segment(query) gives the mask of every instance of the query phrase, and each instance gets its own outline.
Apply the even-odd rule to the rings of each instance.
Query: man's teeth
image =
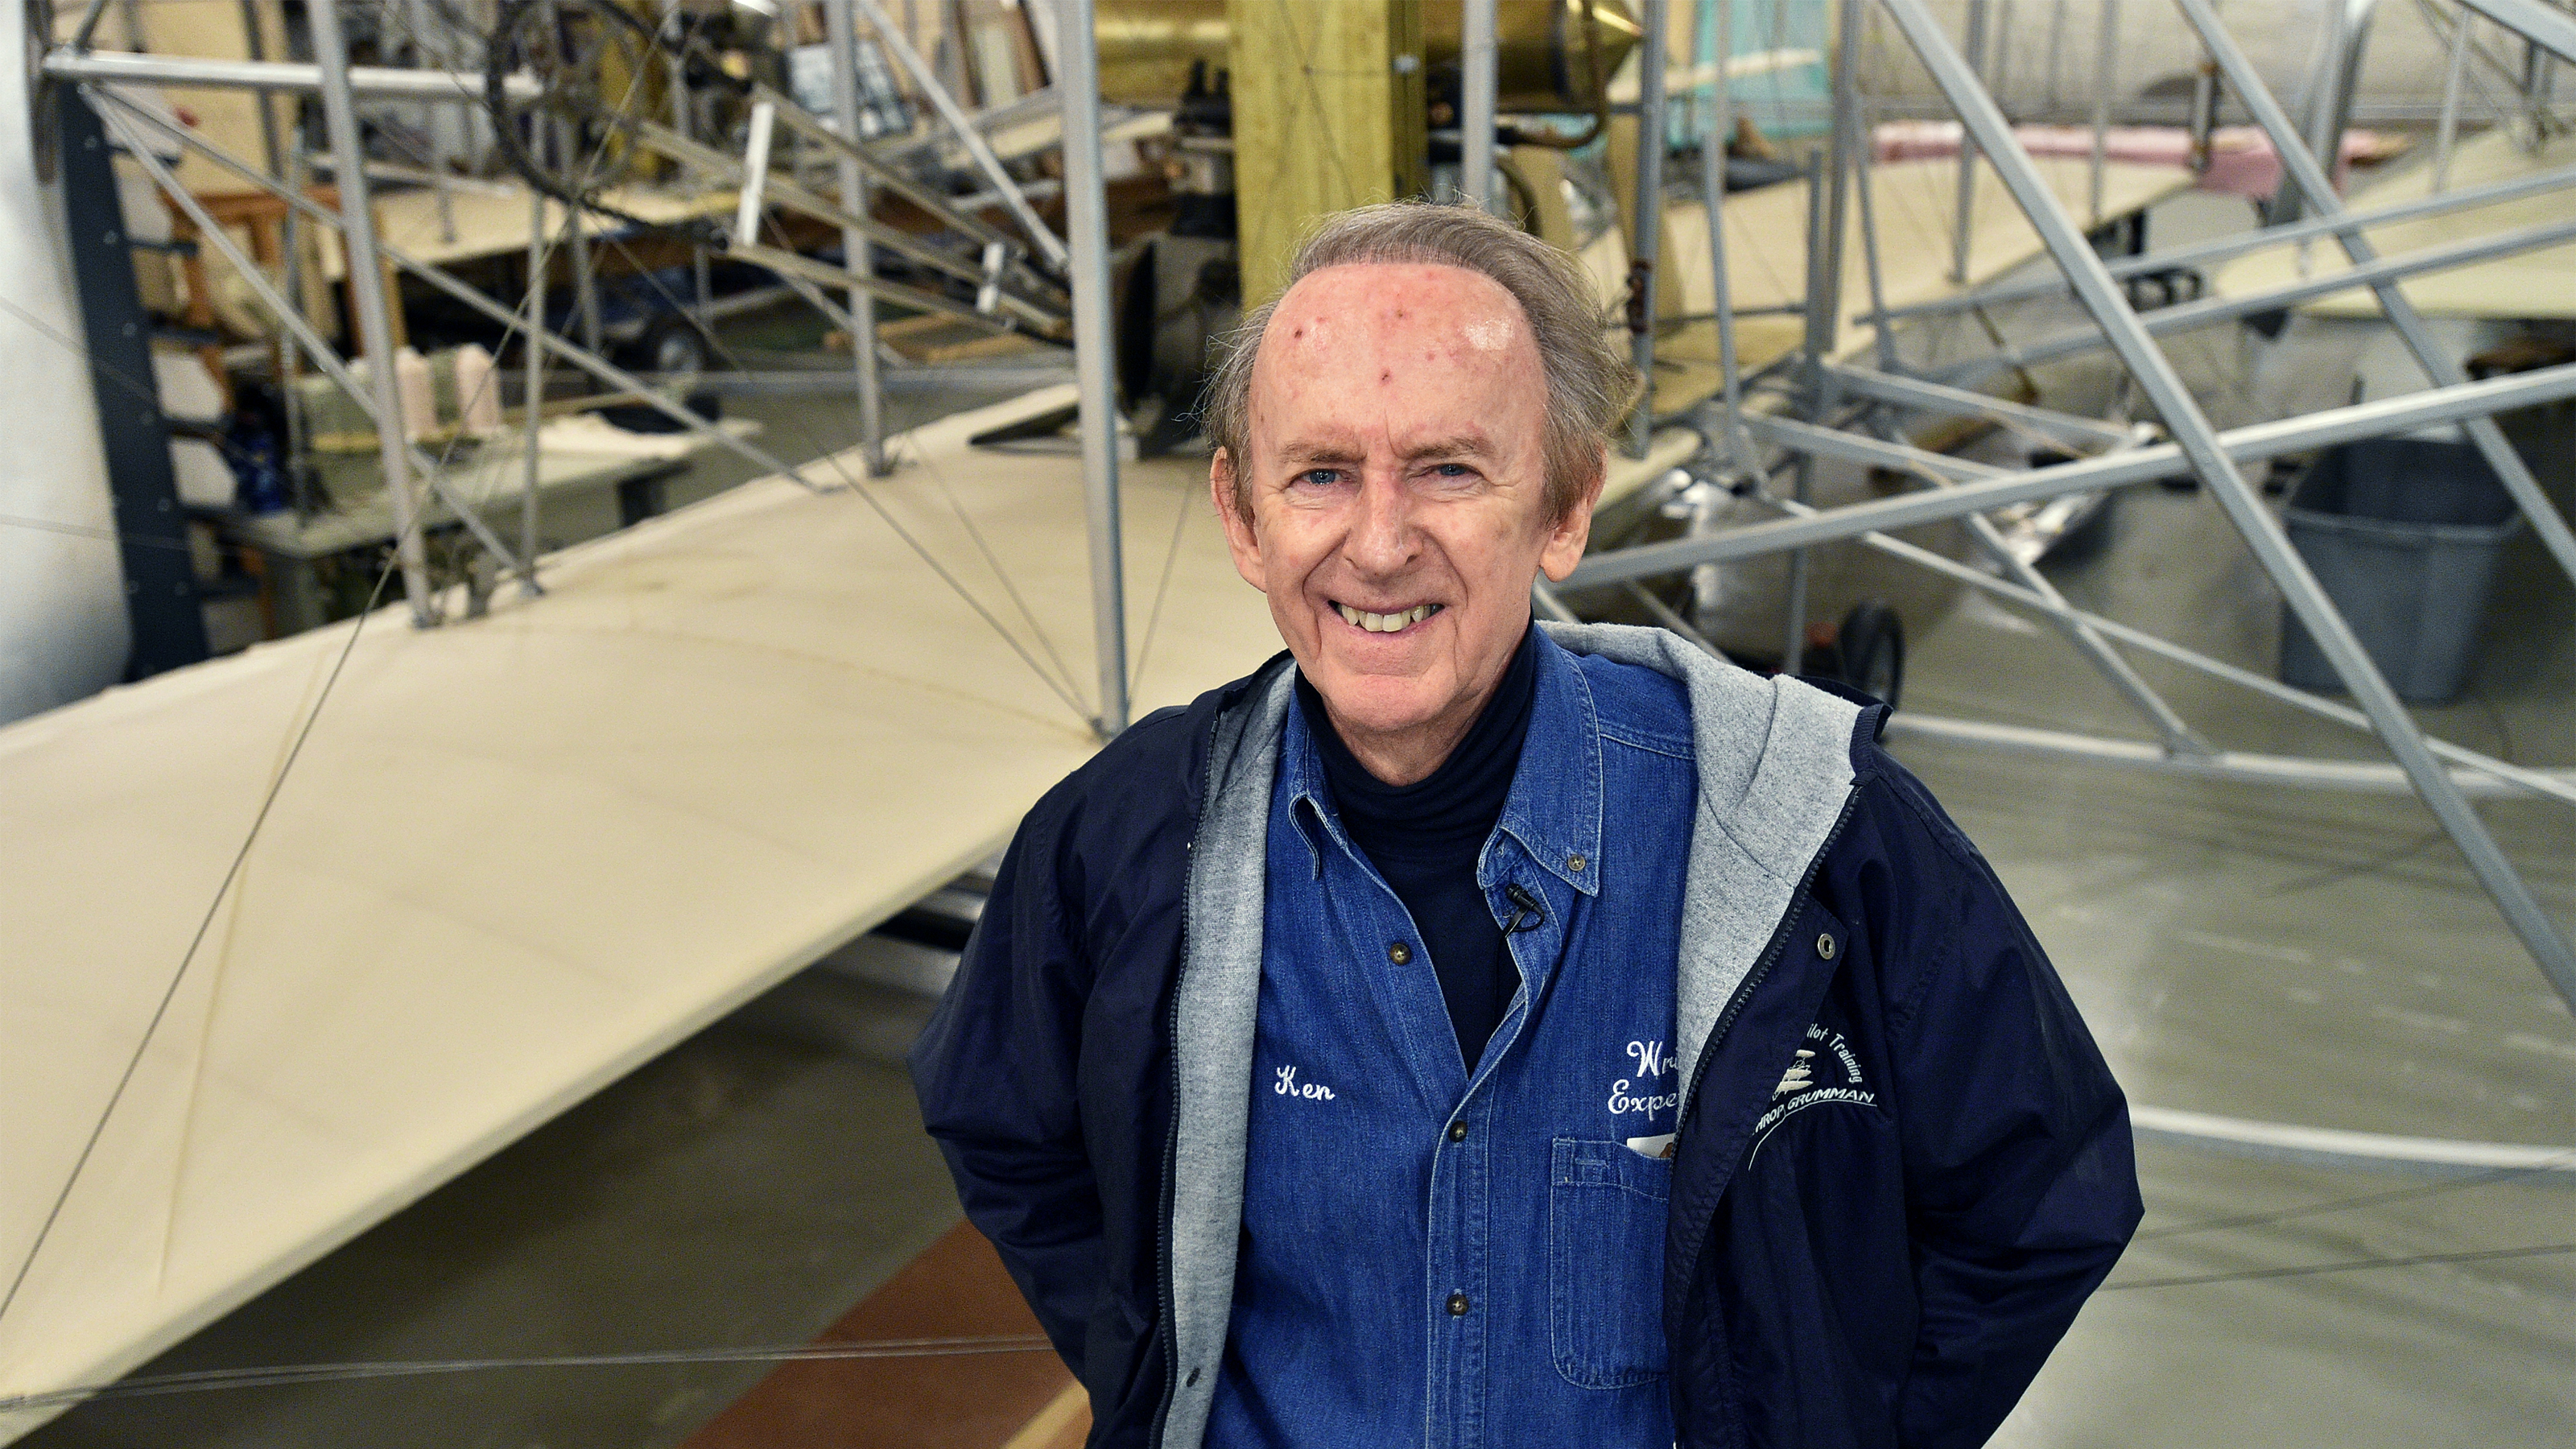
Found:
[[[1396,632],[1437,612],[1445,606],[1437,604],[1425,604],[1406,610],[1389,613],[1375,613],[1359,610],[1337,602],[1334,606],[1346,622],[1369,632]]]

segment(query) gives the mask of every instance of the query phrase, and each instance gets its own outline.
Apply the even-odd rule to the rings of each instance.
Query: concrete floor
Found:
[[[2219,1114],[2397,1134],[2576,1145],[2576,1027],[2427,813],[2412,800],[2178,781],[1918,743],[1899,749],[1991,859],[2063,972],[2132,1101]],[[2149,1212],[2144,1232],[1995,1442],[2020,1449],[2231,1443],[2329,1447],[2576,1442],[2576,1253],[2161,1286],[2155,1282],[2365,1260],[2576,1243],[2576,1191],[2529,1180],[2423,1179],[2289,1167],[2149,1144],[2138,1154]],[[2045,568],[2070,601],[2260,673],[2274,666],[2280,604],[2208,493],[2144,487],[2122,494],[2102,548]],[[2457,703],[2414,711],[2426,730],[2521,763],[2576,763],[2576,595],[2528,531],[2508,545],[2477,670]],[[1913,640],[1908,710],[2147,738],[2141,722],[2045,625],[1971,599]],[[2349,373],[2347,338],[2297,323],[2271,346],[2222,328],[2177,337],[2167,348],[2221,427],[2297,407],[2333,406]],[[2357,759],[2384,758],[2367,737],[2151,659],[2140,672],[2213,740],[2228,747]],[[2481,805],[2483,817],[2565,929],[2576,926],[2576,825],[2562,808],[2515,801]],[[2563,510],[2576,502],[2569,410],[2515,419],[2514,433]],[[2158,246],[2244,226],[2241,203],[2192,193],[2157,211]],[[2106,388],[2111,372],[2097,361],[2051,371],[2052,397]],[[2071,313],[2042,309],[2001,322],[2016,337],[2067,323]]]
[[[2576,1028],[2420,807],[2406,799],[2295,793],[2100,771],[1915,743],[1900,750],[1992,860],[2068,980],[2133,1101],[2247,1117],[2430,1136],[2576,1144]],[[955,1203],[893,1060],[926,1010],[921,999],[817,970],[791,981],[192,1339],[146,1370],[804,1340],[954,1222]],[[2141,1149],[2148,1227],[1996,1442],[2018,1448],[2576,1444],[2576,1252],[2194,1283],[2164,1280],[2576,1242],[2576,1191],[2520,1180],[2441,1180],[2284,1166],[2153,1145]],[[676,1443],[761,1372],[734,1367],[509,1372],[95,1403],[28,1439],[38,1449],[306,1444],[574,1449]],[[2048,570],[2076,602],[2257,670],[2270,669],[2278,606],[2207,495],[2146,488],[2122,499],[2106,548]],[[2576,764],[2576,597],[2526,533],[2509,551],[2480,666],[2460,703],[2419,712],[2428,727],[2520,762]],[[1916,627],[1907,705],[1929,713],[2144,735],[2044,628],[1972,602]],[[2232,746],[2372,758],[2362,737],[2149,662],[2145,674],[2215,739]],[[2576,928],[2576,827],[2563,809],[2501,801],[2480,809],[2564,927]],[[2176,343],[2224,423],[2241,420],[2257,355],[2219,331]],[[2192,196],[2159,214],[2160,241],[2232,224],[2222,205]],[[2565,505],[2571,473],[2564,414],[2539,453]],[[835,408],[785,405],[823,443]]]

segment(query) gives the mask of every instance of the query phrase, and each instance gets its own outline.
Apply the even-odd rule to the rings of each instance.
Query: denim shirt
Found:
[[[1480,853],[1477,880],[1507,937],[1521,986],[1478,1063],[1463,1062],[1431,964],[1405,908],[1342,829],[1301,711],[1288,710],[1266,849],[1265,920],[1238,1264],[1228,1343],[1206,1438],[1210,1446],[1389,1445],[1418,1435],[1426,1447],[1571,1443],[1661,1449],[1672,1442],[1660,1300],[1671,1138],[1682,1084],[1672,1057],[1680,907],[1696,788],[1689,706],[1681,684],[1653,670],[1570,653],[1542,637],[1530,731],[1499,822]]]

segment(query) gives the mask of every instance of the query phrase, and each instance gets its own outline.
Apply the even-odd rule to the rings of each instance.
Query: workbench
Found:
[[[272,638],[302,632],[347,614],[348,606],[336,607],[330,582],[333,561],[361,554],[355,576],[371,579],[378,566],[372,555],[395,538],[394,512],[376,455],[315,454],[315,466],[331,507],[304,517],[290,510],[261,515],[229,510],[214,515],[221,541],[255,556],[246,563],[261,582],[262,619]],[[667,445],[659,449],[544,446],[538,456],[537,487],[541,518],[546,500],[573,493],[613,488],[619,492],[619,522],[627,526],[664,511],[660,485],[709,445],[678,434],[635,436]],[[474,507],[505,541],[519,537],[519,500],[527,480],[526,455],[514,435],[460,452],[442,477],[450,489]],[[457,527],[457,514],[417,479],[426,530]],[[743,435],[757,430],[757,424],[732,419],[720,425]]]

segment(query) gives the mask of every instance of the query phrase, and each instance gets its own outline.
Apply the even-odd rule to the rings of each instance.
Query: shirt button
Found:
[[[1578,873],[1586,869],[1587,859],[1583,854],[1571,854],[1567,859],[1567,867],[1569,871]]]
[[[1837,943],[1832,935],[1828,933],[1819,935],[1816,942],[1817,955],[1826,960],[1831,960],[1836,956]]]
[[[1412,951],[1407,943],[1400,941],[1389,943],[1387,954],[1390,961],[1398,965],[1408,964],[1412,957]]]
[[[1452,1293],[1446,1301],[1447,1310],[1453,1316],[1464,1316],[1470,1309],[1469,1299],[1462,1293]]]
[[[1468,1134],[1468,1126],[1462,1119],[1451,1123],[1447,1131],[1448,1140],[1453,1143],[1460,1142],[1464,1140]]]

